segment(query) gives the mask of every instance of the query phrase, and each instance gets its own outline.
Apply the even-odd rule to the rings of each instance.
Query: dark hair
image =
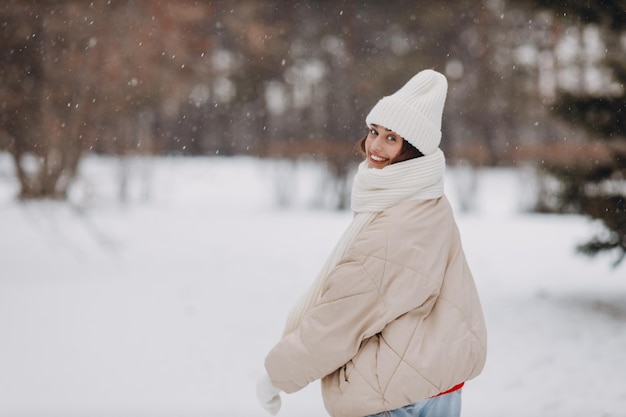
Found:
[[[392,164],[424,156],[425,155],[405,139],[403,138],[402,148],[399,154],[396,158],[391,161],[391,165]],[[362,154],[366,154],[365,143],[369,133],[358,142],[358,148]]]

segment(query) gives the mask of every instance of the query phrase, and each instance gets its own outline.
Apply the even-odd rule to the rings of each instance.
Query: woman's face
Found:
[[[365,141],[365,150],[368,166],[370,168],[376,168],[380,169],[390,164],[401,152],[403,143],[403,139],[400,135],[381,126],[375,125],[371,125],[370,130]]]

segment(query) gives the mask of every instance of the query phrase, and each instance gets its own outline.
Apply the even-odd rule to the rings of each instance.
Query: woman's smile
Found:
[[[389,158],[385,158],[381,156],[374,154],[370,153],[369,156],[370,163],[377,165],[381,164],[382,165],[386,165],[386,164],[389,160]]]

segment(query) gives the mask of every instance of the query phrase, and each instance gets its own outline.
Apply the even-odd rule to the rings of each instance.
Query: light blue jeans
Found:
[[[366,417],[459,417],[461,412],[461,394],[462,388],[451,393],[423,400],[403,407],[373,415]]]

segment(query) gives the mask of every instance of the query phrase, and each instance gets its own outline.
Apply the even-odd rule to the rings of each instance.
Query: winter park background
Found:
[[[430,67],[445,74],[449,82],[441,146],[447,157],[446,192],[453,204],[466,253],[481,295],[488,328],[488,360],[483,374],[466,384],[463,394],[463,417],[626,417],[626,261],[613,269],[614,255],[606,252],[590,259],[575,250],[603,229],[596,217],[620,227],[616,241],[623,242],[626,150],[626,18],[623,0],[553,2],[548,0],[339,0],[179,0],[53,1],[7,0],[0,2],[0,417],[268,417],[256,400],[255,383],[263,371],[263,358],[280,336],[286,314],[316,274],[352,216],[340,197],[355,161],[354,144],[365,132],[364,116],[380,97],[394,91],[418,71]],[[284,397],[280,417],[325,417],[318,382],[298,393]],[[557,176],[562,184],[575,184],[579,206],[543,191]]]
[[[16,202],[17,185],[8,156],[0,153],[0,371],[0,417],[265,416],[255,397],[255,380],[261,374],[264,355],[278,338],[289,307],[313,277],[351,217],[348,211],[333,211],[315,207],[321,172],[317,165],[306,161],[287,169],[276,162],[245,157],[153,158],[130,161],[129,198],[125,204],[118,201],[120,160],[89,155],[81,165],[79,181],[72,187],[69,202]],[[626,298],[625,265],[613,270],[607,258],[592,259],[575,254],[574,246],[598,227],[582,217],[529,214],[525,211],[534,179],[522,170],[490,168],[478,171],[472,211],[459,210],[459,191],[468,176],[459,169],[447,169],[446,191],[454,206],[466,251],[482,297],[489,333],[489,357],[484,373],[464,388],[464,416],[550,416],[626,416]],[[318,383],[284,398],[280,416],[324,416]],[[276,204],[276,176],[290,174],[296,191],[288,207]]]

